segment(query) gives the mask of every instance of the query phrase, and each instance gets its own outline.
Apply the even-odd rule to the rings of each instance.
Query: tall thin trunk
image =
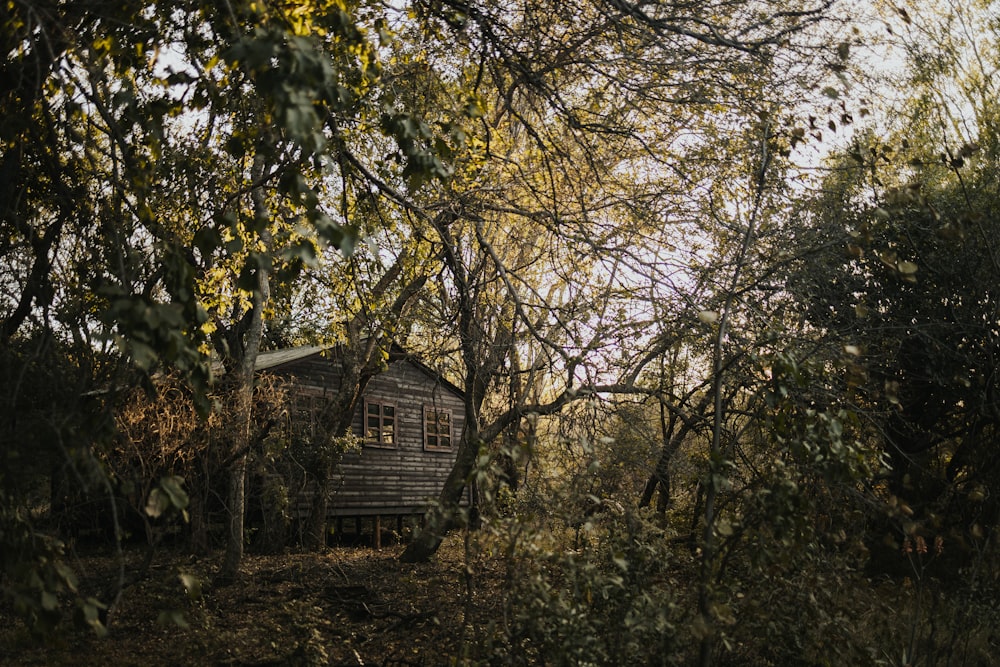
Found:
[[[680,440],[684,437],[689,429],[685,424],[679,435],[673,435],[673,431],[676,420],[673,418],[667,419],[665,404],[660,401],[660,414],[661,450],[654,471],[646,483],[639,504],[640,508],[649,506],[658,487],[660,492],[657,502],[657,512],[661,514],[666,512],[670,502],[670,465],[674,454],[679,445]]]
[[[478,456],[481,441],[477,427],[467,423],[460,442],[458,455],[440,494],[437,505],[428,512],[427,528],[418,533],[405,549],[399,558],[401,562],[408,563],[426,562],[436,553],[448,528],[454,523],[454,517],[460,505],[467,481],[473,470]]]
[[[246,476],[247,457],[244,453],[231,466],[229,473],[227,501],[227,522],[226,545],[224,560],[220,573],[220,579],[224,581],[231,581],[237,577],[244,553],[245,482]]]
[[[238,575],[244,552],[245,489],[248,454],[253,437],[252,431],[254,370],[263,334],[263,309],[269,297],[269,273],[266,262],[260,262],[257,268],[257,285],[252,297],[252,308],[241,350],[233,390],[237,395],[237,436],[233,444],[237,454],[230,467],[228,476],[226,549],[219,577],[223,581],[233,581]],[[263,156],[256,155],[252,169],[253,186],[251,192],[255,216],[259,219],[267,219],[267,211],[262,183],[265,168]],[[271,251],[272,241],[266,223],[259,233],[267,251]]]
[[[207,519],[206,514],[207,510],[206,495],[203,490],[207,487],[207,482],[200,480],[190,480],[190,498],[188,507],[190,532],[190,548],[193,553],[203,555],[207,553],[209,544]]]
[[[330,486],[330,480],[333,470],[333,462],[326,462],[317,476],[317,483],[316,494],[312,502],[304,539],[304,546],[311,550],[318,550],[326,546],[326,540],[328,521]]]
[[[765,125],[761,143],[761,161],[756,177],[756,187],[753,210],[733,267],[733,272],[719,317],[713,347],[712,399],[714,404],[713,417],[713,430],[709,460],[710,468],[705,487],[704,521],[698,595],[698,611],[701,620],[705,625],[699,649],[699,667],[710,667],[715,647],[715,634],[713,607],[713,582],[715,577],[718,546],[715,534],[716,514],[716,503],[719,490],[720,464],[723,458],[722,443],[722,432],[724,420],[724,399],[725,341],[738,286],[745,268],[749,250],[755,236],[757,219],[761,208],[770,158],[768,147],[770,128]]]

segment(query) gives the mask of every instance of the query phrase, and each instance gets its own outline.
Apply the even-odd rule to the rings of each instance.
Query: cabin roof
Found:
[[[255,366],[256,371],[275,369],[283,365],[323,353],[327,350],[332,349],[331,346],[301,346],[264,352],[258,354]],[[407,361],[431,379],[442,384],[460,397],[464,397],[464,391],[432,368],[404,350],[400,345],[393,344],[390,351],[390,362],[397,361]]]
[[[302,359],[321,352],[328,348],[321,346],[299,346],[301,347],[290,348],[259,353],[256,360],[255,367],[257,371],[264,370]]]

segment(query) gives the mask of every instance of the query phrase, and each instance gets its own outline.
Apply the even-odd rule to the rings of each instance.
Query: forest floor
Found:
[[[467,602],[464,554],[460,538],[449,538],[430,564],[403,564],[396,560],[403,546],[380,549],[335,546],[321,553],[290,552],[278,555],[247,555],[240,580],[233,584],[214,587],[211,582],[222,555],[197,558],[183,552],[166,550],[158,553],[147,577],[127,588],[109,618],[107,637],[97,637],[93,632],[68,626],[42,643],[35,639],[0,606],[0,665],[50,666],[209,665],[242,666],[287,665],[440,665],[459,658],[478,633],[474,630],[499,613],[489,601],[499,599],[478,586],[472,605]],[[80,556],[77,564],[84,582],[116,580],[118,564],[106,556]],[[126,551],[127,567],[137,567],[144,553]]]

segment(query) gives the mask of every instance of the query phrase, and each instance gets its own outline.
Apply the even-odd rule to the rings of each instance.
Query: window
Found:
[[[451,429],[452,423],[450,410],[424,407],[424,449],[429,450],[450,451],[452,436]]]
[[[396,448],[396,417],[394,405],[366,401],[364,412],[364,438],[366,445],[375,447]]]

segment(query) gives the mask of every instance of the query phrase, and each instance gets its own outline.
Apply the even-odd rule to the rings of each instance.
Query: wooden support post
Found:
[[[342,515],[336,518],[336,541],[342,541],[343,536],[344,524]]]
[[[375,515],[373,522],[373,547],[377,550],[381,549],[381,515]]]
[[[396,515],[396,531],[398,536],[402,536],[404,524],[403,515]]]

